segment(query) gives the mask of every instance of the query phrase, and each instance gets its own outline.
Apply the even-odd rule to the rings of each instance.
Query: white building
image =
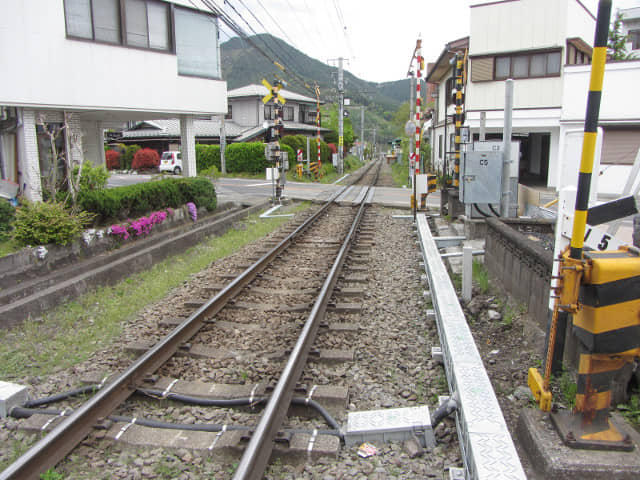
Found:
[[[628,43],[626,44],[627,52],[633,53],[635,58],[640,58],[640,7],[633,7],[635,8],[620,9],[619,12],[622,16],[622,20],[621,31],[622,35],[628,36]]]
[[[593,169],[599,175],[593,175],[593,186],[601,196],[619,196],[625,183],[640,148],[640,95],[628,87],[640,84],[640,60],[612,62],[606,63],[603,85],[599,122],[599,147],[597,158],[599,162]],[[577,173],[579,169],[583,132],[590,73],[590,66],[565,66],[562,96],[562,108],[560,124],[560,134],[559,157],[556,177],[562,179],[562,184],[577,184]]]
[[[264,140],[269,126],[273,126],[275,117],[275,108],[272,101],[265,105],[262,100],[270,92],[262,85],[253,84],[227,91],[228,105],[228,112],[225,117],[224,126],[226,141],[232,143]],[[167,150],[180,150],[181,131],[179,122],[172,120],[160,120],[153,122],[141,122],[122,132],[122,137],[117,140],[126,144],[135,144],[156,149],[160,152]],[[283,107],[283,135],[303,135],[315,138],[318,132],[317,121],[318,103],[316,99],[283,89],[278,92],[286,101]],[[220,131],[223,125],[220,119],[195,119],[194,124],[194,131],[197,142],[205,144],[220,144]],[[329,129],[320,128],[321,138]]]
[[[560,141],[560,122],[562,109],[564,72],[567,65],[590,63],[595,24],[595,17],[577,0],[509,0],[472,5],[470,15],[470,34],[467,45],[449,46],[449,50],[460,51],[468,57],[465,93],[466,122],[474,141],[478,139],[481,112],[485,112],[487,139],[502,139],[505,79],[514,78],[513,140],[520,141],[520,183],[552,187],[557,185],[558,148]],[[450,93],[453,88],[453,70],[448,61],[454,54],[446,48],[426,80],[439,83],[438,110],[433,149],[435,166],[440,165],[447,152],[453,151],[453,125],[454,101]],[[445,104],[448,118],[446,137],[444,120]]]
[[[227,111],[226,83],[220,79],[220,66],[217,17],[198,0],[102,0],[98,2],[87,0],[22,0],[0,2],[0,64],[3,74],[0,78],[0,157],[3,178],[19,184],[21,192],[31,200],[42,199],[40,178],[53,168],[43,128],[60,125],[65,118],[69,133],[60,137],[60,147],[70,152],[73,162],[88,160],[96,164],[104,164],[103,129],[120,127],[126,121],[149,119],[179,118],[182,125],[183,162],[186,175],[195,175],[195,144],[193,134],[193,116],[223,114]]]

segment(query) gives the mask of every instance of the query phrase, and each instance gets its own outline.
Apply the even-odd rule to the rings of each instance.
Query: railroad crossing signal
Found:
[[[274,101],[278,102],[282,104],[286,103],[286,100],[279,93],[280,89],[282,88],[282,84],[277,84],[273,87],[266,79],[262,79],[262,84],[268,89],[269,93],[265,96],[264,96],[262,100],[264,104],[267,104],[271,99],[275,97]]]

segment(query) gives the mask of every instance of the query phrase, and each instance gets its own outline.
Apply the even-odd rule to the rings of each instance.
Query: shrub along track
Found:
[[[410,223],[392,219],[388,211],[373,209],[363,221],[357,245],[348,258],[342,279],[316,343],[318,361],[308,364],[299,383],[298,395],[335,402],[329,408],[340,423],[344,421],[346,397],[328,391],[326,385],[350,395],[349,409],[366,409],[434,403],[434,395],[445,392],[441,368],[425,357],[429,344],[438,340],[426,338],[420,285],[416,262],[417,250],[411,245]],[[288,349],[296,339],[289,326],[303,323],[316,290],[330,265],[329,252],[338,248],[341,228],[334,225],[351,207],[333,207],[338,213],[324,216],[318,225],[237,296],[234,305],[217,313],[192,341],[148,380],[139,384],[162,396],[177,392],[198,394],[217,398],[256,397],[270,393]],[[172,433],[169,451],[148,446],[164,443],[160,433],[145,439],[140,426],[105,422],[103,430],[97,430],[59,467],[69,478],[135,478],[141,476],[153,478],[202,478],[230,476],[236,452],[230,439],[244,434],[228,431],[221,435],[209,434],[204,451],[218,438],[214,456],[195,456],[186,435]],[[442,425],[437,432],[442,444],[427,458],[410,458],[399,445],[380,446],[384,455],[363,461],[349,451],[316,450],[332,455],[295,466],[272,465],[270,474],[309,478],[327,475],[346,478],[431,476],[444,477],[444,467],[459,462],[452,425]],[[286,235],[294,226],[289,226],[261,243],[198,274],[166,302],[149,307],[127,329],[123,342],[131,351],[155,341],[236,275],[254,257],[269,249],[278,236]],[[204,423],[226,425],[256,425],[259,408],[234,409],[185,406],[172,401],[152,402],[138,397],[118,410],[119,415],[184,423]],[[110,353],[75,369],[86,380],[126,368],[126,361]],[[326,429],[324,421],[311,418],[306,410],[303,416],[289,418],[288,427]],[[119,453],[104,456],[104,437],[120,439],[112,448]],[[126,442],[145,446],[139,456],[123,447]],[[33,425],[43,424],[37,417],[32,417]]]

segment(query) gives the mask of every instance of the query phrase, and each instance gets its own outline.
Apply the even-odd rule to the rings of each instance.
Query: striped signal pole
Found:
[[[461,149],[461,138],[462,116],[462,96],[463,74],[463,61],[459,51],[456,55],[455,79],[456,85],[455,112],[455,138],[453,188],[459,188],[460,165]]]
[[[424,59],[421,54],[421,39],[418,38],[416,46],[416,63],[417,61],[416,70],[416,109],[415,120],[416,124],[415,143],[415,175],[420,174],[420,152],[421,130],[421,82],[422,70],[424,67]]]
[[[317,100],[317,113],[316,117],[317,127],[317,156],[318,168],[322,167],[321,166],[321,154],[320,123],[320,89],[318,85],[316,85],[315,88]]]

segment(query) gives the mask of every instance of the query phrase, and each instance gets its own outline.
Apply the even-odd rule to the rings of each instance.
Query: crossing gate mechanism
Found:
[[[612,251],[585,251],[582,261],[570,258],[569,250],[565,251],[560,260],[561,283],[556,290],[556,307],[553,314],[563,311],[573,314],[573,333],[580,347],[575,408],[572,413],[552,413],[551,417],[563,440],[568,446],[576,448],[620,450],[633,450],[633,444],[612,425],[609,419],[612,394],[612,382],[618,371],[640,355],[640,256],[637,249],[624,246]],[[548,411],[551,406],[551,394],[537,370],[532,368],[529,372],[529,385],[542,410]]]

